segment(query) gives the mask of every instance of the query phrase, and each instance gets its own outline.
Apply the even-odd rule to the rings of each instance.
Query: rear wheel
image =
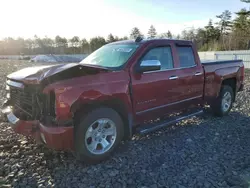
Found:
[[[220,92],[219,96],[216,100],[215,104],[211,105],[211,107],[215,115],[219,116],[223,116],[228,114],[230,111],[231,110],[234,99],[234,93],[232,87],[231,87],[227,85],[223,85]]]
[[[75,127],[75,146],[76,154],[77,158],[83,161],[90,163],[96,163],[106,159],[120,142],[122,140],[124,132],[123,122],[120,116],[117,112],[110,108],[98,108],[89,113],[80,119],[80,121]]]

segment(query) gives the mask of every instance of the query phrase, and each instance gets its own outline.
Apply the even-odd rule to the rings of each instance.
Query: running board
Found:
[[[148,125],[143,126],[138,128],[136,132],[138,132],[140,134],[148,134],[146,133],[152,132],[167,126],[170,125],[177,123],[183,120],[188,119],[194,116],[197,116],[203,114],[203,110],[201,110],[199,111],[185,115],[176,117],[176,118],[170,120],[166,120],[162,122],[158,123],[146,124]]]

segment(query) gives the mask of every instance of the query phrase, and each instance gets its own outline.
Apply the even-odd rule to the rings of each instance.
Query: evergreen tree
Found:
[[[168,30],[167,34],[167,38],[172,39],[173,37],[172,33]]]
[[[241,1],[246,3],[250,3],[250,0],[241,0]]]
[[[220,19],[218,23],[216,23],[218,26],[220,30],[220,34],[221,36],[227,34],[229,34],[227,33],[231,30],[232,24],[231,20],[232,14],[229,10],[225,10],[222,14],[215,16]]]
[[[90,49],[89,44],[88,42],[85,38],[81,40],[81,49],[82,47],[81,53],[85,53],[86,54],[90,53],[90,51],[89,47]]]
[[[152,25],[151,25],[148,32],[148,38],[151,39],[156,37],[157,33],[155,27]]]
[[[117,41],[114,36],[110,33],[107,38],[107,43],[109,43]]]
[[[143,37],[142,33],[140,31],[137,27],[135,27],[131,30],[130,37],[132,39],[136,39],[138,37]]]
[[[94,51],[106,44],[106,42],[104,38],[99,36],[100,37],[95,37],[90,39],[90,46],[92,51]]]

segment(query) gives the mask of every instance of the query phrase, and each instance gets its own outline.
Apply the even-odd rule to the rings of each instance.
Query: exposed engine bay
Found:
[[[106,72],[110,70],[104,68],[85,66],[79,64],[71,63],[71,64],[34,67],[27,68],[19,71],[8,76],[6,84],[7,96],[8,100],[6,101],[5,106],[9,108],[19,119],[28,121],[33,120],[38,120],[42,122],[53,122],[54,124],[56,114],[55,111],[55,94],[53,90],[48,94],[43,94],[43,89],[50,84],[63,80],[69,79],[82,76],[97,74],[101,72]]]

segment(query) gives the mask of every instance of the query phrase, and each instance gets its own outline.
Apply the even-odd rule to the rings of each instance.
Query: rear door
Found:
[[[190,108],[190,106],[196,106],[201,103],[202,103],[203,96],[204,78],[204,73],[203,68],[200,63],[198,55],[194,52],[193,47],[192,45],[182,45],[176,44],[175,46],[175,50],[177,57],[178,67],[180,67],[176,70],[176,74],[178,75],[179,82],[182,86],[182,91],[179,96],[179,104],[182,106],[179,108]]]

